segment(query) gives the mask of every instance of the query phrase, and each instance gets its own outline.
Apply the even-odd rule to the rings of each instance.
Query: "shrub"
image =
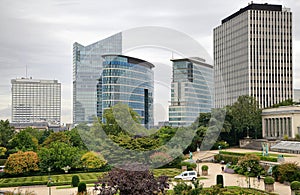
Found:
[[[217,185],[221,187],[222,189],[224,186],[224,184],[223,175],[217,175],[216,179],[217,181]]]
[[[238,170],[238,173],[241,174],[247,175],[251,177],[252,176],[256,176],[262,173],[263,169],[263,167],[259,164],[260,158],[254,154],[247,154],[244,156],[242,156],[238,162],[239,167],[240,165],[240,170]],[[252,171],[248,172],[248,168],[252,169],[250,170]]]
[[[298,181],[293,181],[290,186],[291,190],[300,190],[300,182]]]
[[[78,183],[79,185],[80,180],[78,175],[73,175],[72,178],[72,187],[78,187]]]
[[[7,160],[8,159],[0,159],[0,166],[5,165],[5,164]]]
[[[78,185],[78,193],[86,192],[87,191],[86,187],[86,183],[84,182],[80,182]]]
[[[273,184],[275,181],[273,177],[269,176],[268,176],[264,178],[264,183],[267,184]]]
[[[206,171],[208,170],[208,166],[207,165],[203,165],[201,168],[201,170]]]
[[[215,161],[219,162],[223,160],[226,164],[227,163],[231,162],[232,165],[233,163],[233,165],[238,163],[240,156],[234,155],[220,154],[218,154],[214,156]]]
[[[177,167],[181,169],[182,166],[186,166],[187,168],[187,170],[192,170],[196,168],[197,166],[197,164],[195,163],[185,162],[181,162],[180,165],[180,167]]]
[[[284,163],[279,165],[278,168],[278,178],[279,182],[281,182],[288,181],[286,182],[300,181],[300,170],[297,164],[298,163],[294,163],[288,162],[289,163]]]
[[[188,185],[185,183],[180,183],[176,185],[173,190],[174,190],[174,194],[176,195],[180,195],[188,193],[192,188],[192,186]]]

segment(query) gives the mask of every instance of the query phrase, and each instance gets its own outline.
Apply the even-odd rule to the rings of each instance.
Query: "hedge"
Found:
[[[273,177],[269,176],[268,176],[264,178],[264,183],[267,184],[274,184],[275,181]]]
[[[234,165],[237,164],[239,160],[239,157],[241,156],[228,155],[222,154],[218,154],[214,156],[215,161],[219,162],[223,160],[226,164],[227,163],[231,162],[233,166]]]
[[[290,186],[291,190],[300,190],[300,182],[298,181],[294,181],[292,182],[291,182]]]
[[[226,151],[219,151],[219,154],[231,155],[236,156],[244,156],[247,154],[243,153],[232,152]]]

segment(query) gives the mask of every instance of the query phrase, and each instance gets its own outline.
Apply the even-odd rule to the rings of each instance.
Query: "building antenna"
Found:
[[[174,59],[174,55],[173,57],[174,53],[172,50],[172,59]]]
[[[27,77],[27,63],[26,65],[26,79]]]

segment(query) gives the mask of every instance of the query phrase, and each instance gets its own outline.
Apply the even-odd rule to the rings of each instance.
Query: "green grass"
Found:
[[[88,184],[93,184],[98,181],[98,177],[102,177],[105,172],[93,172],[91,173],[84,173],[68,174],[52,175],[50,176],[52,180],[53,184],[51,185],[56,186],[58,186],[71,185],[72,176],[74,175],[78,175],[80,179],[80,181],[84,182]],[[20,186],[41,185],[46,185],[48,181],[48,175],[43,175],[45,176],[33,176],[25,177],[5,178],[1,178],[0,181],[0,187],[13,187]],[[169,168],[171,169],[154,169],[153,172],[155,177],[157,177],[161,175],[165,175],[169,177],[170,178],[172,178],[182,172],[180,169],[175,169]]]
[[[250,152],[246,154],[255,154],[259,156],[262,156],[262,152]],[[276,157],[277,158],[279,154],[269,153],[268,152],[269,157]],[[282,154],[284,157],[296,157],[292,155]]]

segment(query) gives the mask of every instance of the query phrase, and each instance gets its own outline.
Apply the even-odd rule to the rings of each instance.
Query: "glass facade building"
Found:
[[[87,46],[84,46],[78,43],[73,43],[73,123],[78,124],[84,122],[88,123],[92,123],[97,114],[97,85],[99,77],[99,72],[102,72],[103,59],[101,56],[105,54],[122,54],[122,33],[119,33],[112,36]]]
[[[213,87],[213,66],[206,63],[204,59],[198,58],[187,58],[185,59],[172,59],[173,63],[173,73],[171,87],[171,104],[169,107],[169,124],[172,126],[187,126],[193,123],[199,115],[199,113],[210,112],[213,105],[214,90]]]
[[[154,68],[154,65],[146,61],[139,59],[122,55],[103,55],[104,60],[103,65],[103,70],[97,85],[97,94],[98,99],[97,104],[97,116],[102,117],[104,110],[109,108],[113,106],[118,103],[122,103],[126,104],[140,115],[142,119],[142,124],[147,128],[152,127],[154,123],[153,118],[153,100],[154,80],[154,76],[152,68]]]
[[[61,84],[56,80],[37,80],[29,78],[23,78],[19,79],[11,79],[12,89],[12,123],[24,123],[45,121],[54,124],[60,124],[61,116]]]

